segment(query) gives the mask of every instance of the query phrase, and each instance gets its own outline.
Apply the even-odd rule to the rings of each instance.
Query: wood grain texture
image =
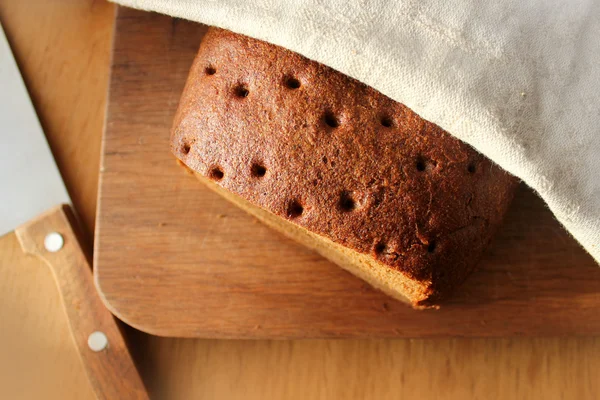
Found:
[[[146,391],[115,319],[105,307],[94,289],[92,270],[84,249],[80,232],[75,216],[68,205],[61,205],[46,212],[16,229],[15,233],[24,252],[42,259],[50,268],[60,292],[63,305],[74,341],[93,389],[98,399],[148,399]],[[92,351],[88,346],[88,337],[95,332],[101,332],[107,337],[108,344],[102,351]],[[51,233],[56,233],[62,236],[65,244],[54,252],[47,251],[44,244],[46,236]]]
[[[154,399],[262,399],[267,398],[428,399],[595,399],[600,389],[596,371],[600,370],[600,338],[552,338],[476,339],[243,341],[160,338],[129,330],[132,350]],[[37,259],[23,255],[15,236],[11,234],[0,239],[0,398],[17,399],[87,399],[93,396],[68,332],[68,326],[50,270]],[[67,27],[72,19],[92,18],[80,10],[105,3],[91,0],[70,1],[60,15],[45,8],[63,7],[62,2],[0,0],[0,17],[19,15],[24,17],[10,23],[13,48],[41,50],[48,66],[67,62],[65,54],[55,47],[47,36],[37,34],[41,25],[50,32],[61,29],[70,34]],[[98,175],[97,166],[87,162],[85,147],[78,134],[81,130],[70,124],[68,129],[54,132],[58,151],[75,148],[67,162],[78,167],[77,180],[88,181]],[[26,80],[38,84],[43,92],[64,91],[72,93],[85,82],[69,81],[60,87],[50,88],[56,68],[44,69],[28,68]],[[72,196],[77,195],[85,206],[80,212],[87,221],[94,220],[96,188],[89,184],[67,180]],[[85,131],[91,145],[100,141],[103,121],[95,119],[86,125]],[[89,101],[85,107],[104,100],[105,88],[100,85],[86,91]],[[44,121],[52,121],[57,115],[36,103],[37,111]],[[75,41],[84,41],[102,38],[85,30]],[[105,18],[100,30],[109,33],[113,18]],[[69,60],[73,64],[86,63],[85,52]],[[38,383],[29,391],[22,391],[22,381]],[[90,68],[108,71],[108,64],[98,63]],[[70,104],[62,103],[60,115],[69,110]],[[107,51],[110,37],[107,33],[104,39]]]
[[[13,232],[0,238],[0,399],[41,399],[58,400],[79,399],[83,400],[96,398],[71,337],[66,316],[63,311],[60,297],[50,270],[41,260],[24,254]]]
[[[431,339],[325,340],[264,341],[168,339],[140,334],[138,342],[141,347],[152,350],[140,356],[150,390],[157,399],[282,399],[291,400],[316,399],[381,399],[512,400],[597,399],[600,388],[597,371],[600,364],[600,340],[596,338]]]
[[[541,200],[524,186],[519,190],[506,222],[481,263],[481,267],[442,310],[417,312],[375,290],[329,262],[263,226],[198,183],[176,166],[167,143],[173,116],[192,60],[205,30],[201,25],[123,8],[117,16],[107,122],[104,138],[96,238],[95,264],[98,283],[109,307],[123,320],[140,329],[157,335],[217,338],[380,337],[478,336],[600,334],[600,269],[555,220]]]

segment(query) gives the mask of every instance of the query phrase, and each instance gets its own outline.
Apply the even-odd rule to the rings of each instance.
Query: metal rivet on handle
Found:
[[[64,244],[64,240],[63,236],[59,233],[55,232],[50,232],[52,233],[47,234],[44,240],[44,246],[47,251],[52,252],[57,252],[62,248]]]
[[[108,343],[108,339],[104,333],[99,331],[95,331],[89,335],[88,340],[88,345],[91,350],[95,352],[98,352],[103,350],[107,347]]]

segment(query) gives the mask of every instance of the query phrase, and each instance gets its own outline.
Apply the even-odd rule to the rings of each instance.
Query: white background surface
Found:
[[[0,25],[0,236],[13,230],[17,227],[54,206],[71,202],[46,140],[8,44]]]

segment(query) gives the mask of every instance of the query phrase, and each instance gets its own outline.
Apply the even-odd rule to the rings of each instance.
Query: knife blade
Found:
[[[104,305],[95,288],[89,259],[84,252],[76,218],[70,199],[43,132],[1,25],[0,26],[0,236],[14,230],[24,252],[41,258],[51,269],[59,290],[72,335],[96,397],[100,399],[148,399],[147,393],[115,319]]]

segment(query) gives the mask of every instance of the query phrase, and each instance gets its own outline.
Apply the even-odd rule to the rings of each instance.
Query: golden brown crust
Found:
[[[171,134],[172,152],[191,169],[210,178],[226,189],[271,212],[357,252],[371,255],[382,263],[406,274],[416,281],[429,283],[424,304],[436,301],[463,280],[473,269],[508,207],[517,181],[467,145],[454,138],[437,126],[422,119],[409,109],[365,85],[325,66],[282,48],[224,30],[211,28],[205,37],[190,73]]]

